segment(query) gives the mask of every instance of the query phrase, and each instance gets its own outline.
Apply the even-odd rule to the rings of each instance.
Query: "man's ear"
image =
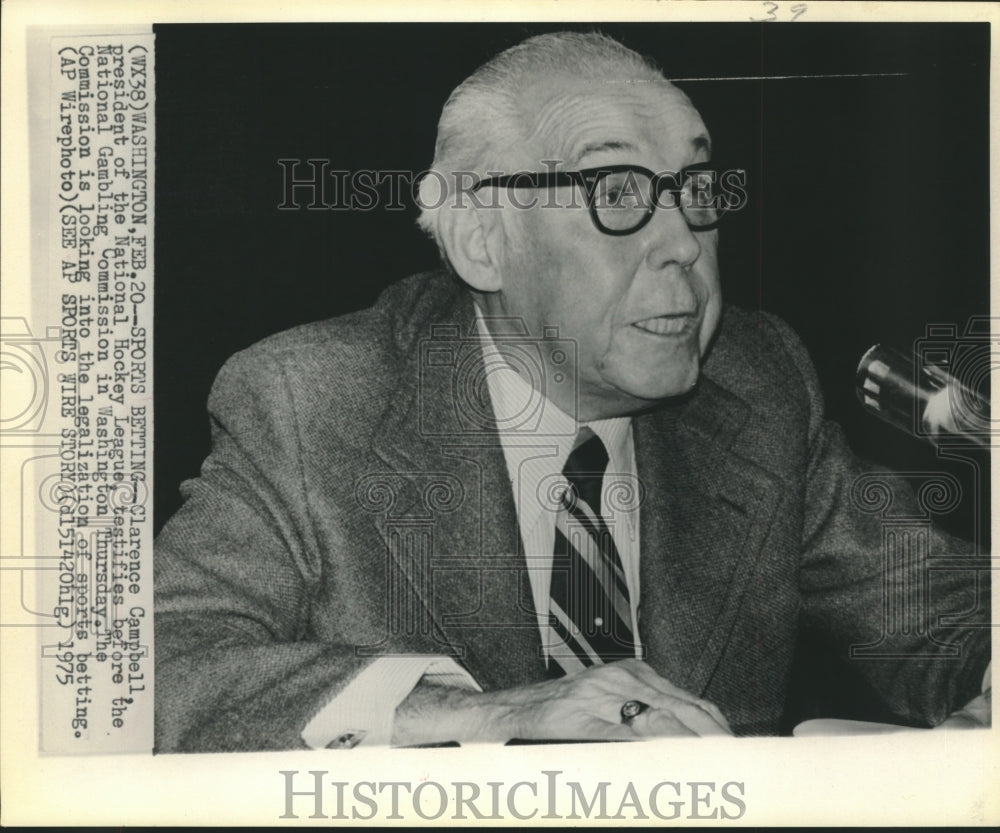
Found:
[[[460,277],[473,288],[483,292],[494,292],[502,289],[502,282],[499,258],[501,237],[503,233],[498,217],[484,216],[490,212],[479,211],[469,206],[446,208],[441,212],[439,228],[443,244],[449,260]]]

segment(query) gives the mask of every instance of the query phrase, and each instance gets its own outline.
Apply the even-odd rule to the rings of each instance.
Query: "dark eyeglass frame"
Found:
[[[673,194],[679,209],[683,184],[688,176],[694,173],[713,173],[718,181],[722,170],[717,165],[707,162],[693,164],[676,173],[656,173],[642,166],[630,164],[609,165],[572,171],[552,171],[546,172],[524,171],[482,180],[473,188],[474,192],[486,187],[523,188],[538,189],[571,186],[577,186],[583,189],[587,199],[587,206],[594,226],[602,233],[612,236],[626,236],[636,233],[648,224],[659,205],[660,196],[665,193]],[[631,172],[644,175],[650,179],[649,207],[637,225],[627,229],[613,229],[601,224],[594,196],[601,180],[609,174]],[[710,231],[717,228],[726,212],[721,210],[718,219],[711,223],[702,225],[694,225],[684,217],[692,231]]]

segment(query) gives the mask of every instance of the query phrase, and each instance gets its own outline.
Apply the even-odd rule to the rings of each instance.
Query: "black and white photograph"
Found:
[[[23,732],[39,772],[100,760],[150,782],[169,772],[206,793],[226,781],[219,808],[162,806],[137,820],[191,823],[220,818],[226,802],[257,823],[458,823],[545,819],[544,823],[996,823],[997,744],[992,728],[992,371],[1000,362],[991,298],[991,34],[996,11],[895,21],[888,13],[830,21],[828,3],[725,3],[726,21],[643,6],[633,18],[546,14],[335,19],[158,15],[77,29],[50,23],[27,34],[30,230],[21,242],[29,305],[3,300],[5,511],[3,637],[29,656],[37,733]]]

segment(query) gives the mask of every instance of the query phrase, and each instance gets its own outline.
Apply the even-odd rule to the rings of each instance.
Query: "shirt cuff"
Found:
[[[396,708],[402,703],[421,679],[426,676],[437,684],[481,691],[474,678],[451,658],[429,655],[409,655],[379,658],[366,667],[332,700],[312,718],[301,733],[302,740],[311,748],[352,748],[363,742],[367,745],[388,745],[391,741]]]

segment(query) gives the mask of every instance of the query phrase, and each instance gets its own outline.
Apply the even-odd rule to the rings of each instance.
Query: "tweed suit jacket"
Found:
[[[483,370],[478,343],[468,338],[474,319],[472,300],[453,277],[431,272],[392,285],[371,309],[280,333],[234,356],[219,373],[209,400],[213,447],[198,477],[182,485],[184,504],[156,541],[156,751],[256,750],[302,747],[301,730],[361,669],[378,657],[420,652],[454,656],[487,691],[544,680],[541,648],[509,481],[485,386],[462,387]],[[640,513],[640,630],[650,665],[666,679],[719,705],[737,734],[774,734],[781,718],[797,635],[805,621],[820,629],[846,658],[853,646],[865,646],[856,667],[901,722],[932,726],[976,693],[989,658],[988,628],[927,628],[943,613],[969,612],[978,603],[968,573],[953,572],[936,577],[930,605],[919,607],[920,627],[887,627],[885,602],[925,579],[925,553],[888,566],[883,553],[884,503],[878,502],[880,480],[856,480],[867,471],[848,450],[837,426],[824,420],[817,381],[805,351],[789,328],[774,317],[727,308],[695,392],[633,418],[638,475],[646,490]],[[890,486],[895,516],[923,516],[909,491]],[[939,532],[931,532],[929,550],[944,553],[969,549]]]

